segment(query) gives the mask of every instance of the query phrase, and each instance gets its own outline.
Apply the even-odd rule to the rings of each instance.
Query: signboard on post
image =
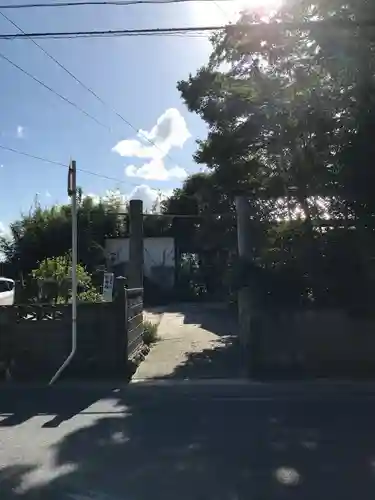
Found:
[[[69,196],[72,197],[76,192],[76,167],[75,162],[71,161],[69,166],[68,173],[67,191]]]
[[[106,302],[112,302],[113,298],[114,277],[114,273],[110,273],[106,272],[105,274],[104,272],[103,285],[103,300]]]

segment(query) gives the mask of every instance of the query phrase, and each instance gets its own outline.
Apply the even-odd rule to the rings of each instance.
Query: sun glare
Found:
[[[234,22],[238,19],[240,12],[247,10],[255,12],[260,16],[266,18],[273,12],[277,10],[282,4],[283,0],[232,0],[226,1],[216,0],[218,1],[206,2],[193,2],[190,4],[192,11],[193,18],[195,23],[204,24],[220,24]]]

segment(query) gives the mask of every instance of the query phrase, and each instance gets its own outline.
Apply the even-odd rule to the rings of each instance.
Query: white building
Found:
[[[170,237],[146,237],[144,240],[144,275],[164,288],[173,288],[175,280],[175,245],[174,238]],[[129,238],[111,238],[106,240],[105,246],[107,267],[114,269],[117,275],[123,274],[127,275],[127,268],[129,261]]]

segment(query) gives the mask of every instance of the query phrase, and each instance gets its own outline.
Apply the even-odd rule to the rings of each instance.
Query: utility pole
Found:
[[[128,274],[129,278],[129,288],[142,288],[143,286],[144,247],[143,236],[143,204],[142,200],[138,200],[130,200],[129,205],[129,220],[130,224],[129,249],[129,270]]]
[[[244,357],[244,364],[243,368],[248,372],[251,368],[251,355],[250,351],[251,339],[251,310],[252,306],[251,295],[249,286],[242,286],[238,291],[238,311],[239,333],[239,338]],[[248,199],[244,196],[236,196],[237,228],[238,252],[239,258],[242,263],[250,262],[252,255],[250,228],[250,207]]]
[[[69,355],[50,381],[48,385],[52,385],[59,377],[71,361],[75,354],[77,345],[77,266],[78,254],[77,235],[78,237],[77,228],[77,199],[76,176],[76,162],[72,160],[69,167],[68,178],[68,194],[71,198],[71,209],[72,231],[72,270],[71,274],[72,296],[72,301],[71,305],[72,311],[72,324],[71,347],[71,351]]]

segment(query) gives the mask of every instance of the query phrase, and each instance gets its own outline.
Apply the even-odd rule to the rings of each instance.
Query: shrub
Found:
[[[71,302],[71,286],[72,263],[71,254],[69,253],[63,256],[48,258],[41,262],[38,268],[32,271],[31,275],[33,279],[37,281],[39,285],[37,292],[37,300],[49,303],[49,302],[62,304]],[[102,302],[102,296],[95,288],[92,282],[92,278],[83,265],[77,264],[78,298],[78,302]]]
[[[143,326],[144,329],[143,334],[143,342],[147,345],[149,345],[157,341],[157,331],[158,325],[149,321],[144,321]]]

